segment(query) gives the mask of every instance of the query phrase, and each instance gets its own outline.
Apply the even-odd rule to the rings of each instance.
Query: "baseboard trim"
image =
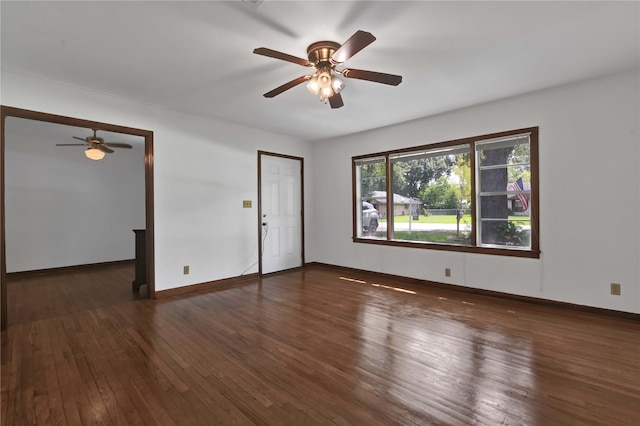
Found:
[[[156,299],[164,298],[196,292],[210,290],[214,288],[218,289],[221,287],[232,285],[260,278],[259,273],[254,273],[252,274],[244,275],[218,280],[195,284],[164,290],[156,291],[155,295]]]
[[[116,266],[126,264],[135,263],[135,259],[128,259],[124,260],[112,261],[87,264],[59,267],[25,271],[9,272],[6,274],[7,278],[28,277],[30,276],[43,275],[55,273],[65,273],[83,269]]]
[[[323,267],[342,271],[374,276],[387,279],[391,279],[410,284],[422,286],[426,285],[428,286],[467,293],[512,300],[566,309],[594,314],[603,315],[640,321],[640,314],[622,311],[618,311],[609,309],[576,304],[528,296],[524,296],[484,289],[479,289],[452,284],[437,282],[385,273],[371,271],[348,267],[317,262],[308,262],[304,267]]]

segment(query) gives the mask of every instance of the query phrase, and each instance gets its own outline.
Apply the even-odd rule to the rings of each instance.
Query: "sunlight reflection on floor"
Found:
[[[416,294],[416,292],[411,290],[404,289],[402,288],[385,285],[383,284],[371,283],[370,285],[377,287],[382,288],[388,289],[405,293],[412,294]],[[366,281],[358,280],[350,278],[344,277],[338,277],[342,280],[353,282],[361,284],[368,284]]]

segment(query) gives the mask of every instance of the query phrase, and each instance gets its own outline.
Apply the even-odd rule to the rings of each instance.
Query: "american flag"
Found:
[[[522,191],[524,190],[522,178],[519,178],[516,182],[512,183],[511,186],[512,190],[517,191]],[[525,194],[519,193],[515,195],[521,203],[522,205],[522,209],[525,210],[528,208],[528,204],[526,199]]]

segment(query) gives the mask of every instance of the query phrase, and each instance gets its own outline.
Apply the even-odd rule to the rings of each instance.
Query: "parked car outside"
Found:
[[[374,232],[377,230],[379,222],[379,213],[371,203],[363,201],[362,204],[362,221],[363,231],[368,232]]]

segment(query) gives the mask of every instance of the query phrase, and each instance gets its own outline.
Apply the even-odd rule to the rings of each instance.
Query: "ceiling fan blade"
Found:
[[[73,136],[74,139],[80,140],[86,143],[86,139],[85,138],[81,138],[79,137]]]
[[[396,86],[402,82],[402,76],[377,72],[363,70],[353,69],[345,69],[342,71],[342,75],[347,78],[351,78],[370,81],[385,84]]]
[[[95,148],[106,153],[111,153],[115,152],[103,144],[97,144]]]
[[[132,147],[133,146],[128,144],[122,143],[104,143],[103,145],[105,146],[117,148],[124,148],[131,149]]]
[[[329,98],[329,102],[332,109],[339,108],[343,106],[344,106],[343,100],[340,94],[341,93],[337,93],[335,94]]]
[[[308,60],[301,58],[267,48],[262,47],[254,49],[253,53],[256,54],[265,56],[286,61],[309,67],[315,65]]]
[[[312,76],[306,75],[297,78],[289,82],[284,84],[273,90],[262,95],[267,98],[272,98],[287,90],[296,86],[312,78]]]
[[[339,64],[343,63],[377,39],[370,33],[360,30],[359,30],[347,40],[339,49],[335,51],[331,58],[331,62],[335,64]]]
[[[86,143],[84,144],[56,144],[56,146],[85,146],[86,144]]]

